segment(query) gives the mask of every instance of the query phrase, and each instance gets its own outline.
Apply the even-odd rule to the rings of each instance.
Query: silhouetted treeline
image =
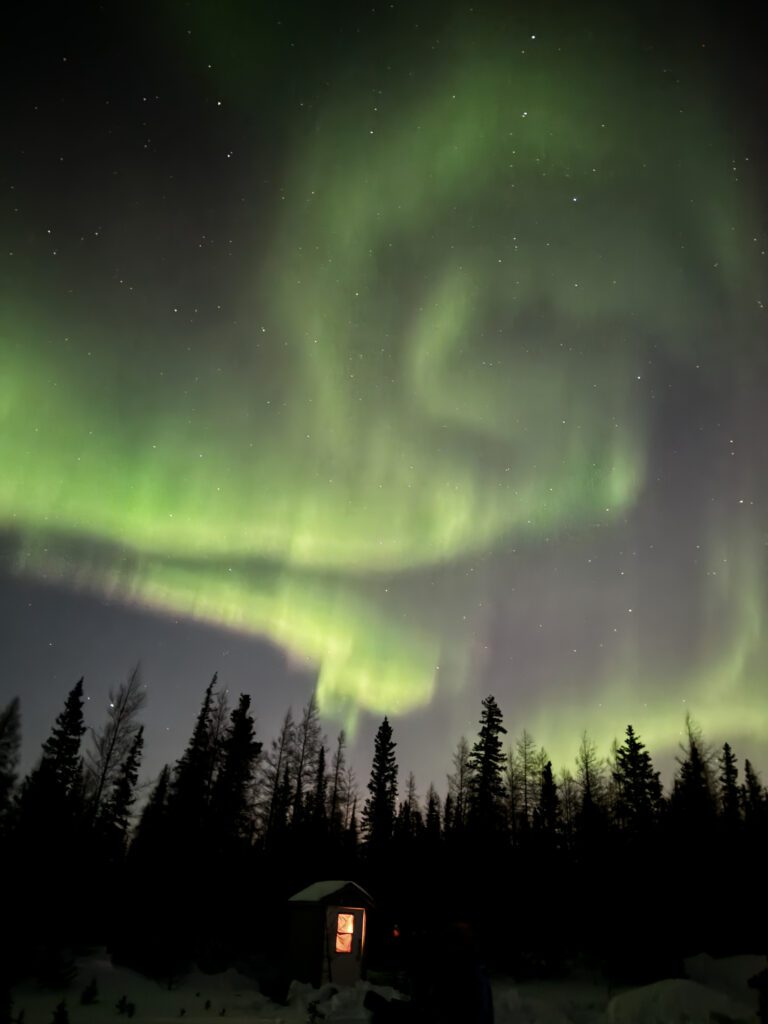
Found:
[[[18,699],[0,711],[0,856],[5,864],[2,927],[5,962],[16,977],[32,973],[51,985],[66,981],[79,949],[106,944],[114,958],[170,982],[194,963],[209,971],[250,960],[262,972],[275,967],[282,954],[286,897],[321,878],[354,878],[371,891],[379,908],[370,948],[373,961],[393,970],[425,931],[450,918],[472,921],[490,963],[517,973],[557,971],[573,955],[591,957],[617,978],[633,980],[673,971],[686,953],[764,951],[766,930],[765,865],[768,861],[768,795],[749,760],[741,765],[729,744],[713,751],[688,718],[672,787],[665,793],[650,753],[631,725],[605,757],[584,733],[571,770],[556,775],[546,753],[525,729],[511,741],[495,697],[483,699],[476,737],[458,739],[444,799],[432,783],[421,796],[412,773],[401,779],[392,724],[385,717],[376,734],[370,776],[361,797],[347,758],[344,732],[329,744],[323,733],[314,694],[297,716],[289,709],[275,739],[258,738],[249,695],[241,694],[233,706],[215,676],[207,687],[187,746],[176,764],[165,766],[147,793],[139,794],[145,692],[138,669],[110,697],[104,726],[85,732],[82,679],[70,691],[32,772],[18,780],[20,723]]]

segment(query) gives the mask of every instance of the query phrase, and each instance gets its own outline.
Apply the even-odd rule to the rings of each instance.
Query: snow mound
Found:
[[[54,1008],[60,1001],[65,999],[71,1024],[104,1024],[125,1019],[117,1016],[116,1003],[123,995],[137,1007],[135,1020],[147,1024],[172,1024],[180,1019],[182,1008],[187,1024],[210,1024],[224,1010],[226,1020],[232,1024],[251,1024],[255,1021],[265,1024],[305,1024],[306,1016],[288,1021],[283,1007],[276,1006],[258,992],[255,982],[231,969],[216,975],[209,975],[198,972],[188,975],[170,990],[164,985],[121,965],[113,965],[105,951],[101,950],[78,961],[78,976],[68,990],[45,990],[30,981],[13,989],[14,1013],[24,1012],[25,1024],[50,1024]],[[96,1004],[84,1006],[80,1003],[81,991],[93,979],[97,982],[98,994]]]
[[[623,993],[614,997],[608,1004],[607,1015],[610,1024],[755,1024],[756,1017],[750,1008],[709,987],[686,979],[669,979]]]
[[[539,998],[523,995],[514,988],[509,988],[494,994],[494,1014],[496,1024],[572,1024],[573,1018],[567,1015],[560,1009]]]
[[[307,1020],[310,1006],[313,1005],[325,1021],[336,1024],[367,1024],[371,1019],[371,1013],[363,1005],[367,992],[373,990],[388,1001],[399,998],[403,998],[401,993],[388,986],[374,985],[361,980],[354,986],[337,987],[327,984],[318,990],[308,984],[293,981],[289,988],[288,1005],[292,1014],[301,1011],[301,1021]]]
[[[748,980],[765,968],[765,957],[757,955],[741,955],[716,959],[705,953],[685,960],[684,965],[687,977],[693,980],[725,994],[734,999],[756,1010],[758,1003],[758,994],[756,989],[749,987]]]

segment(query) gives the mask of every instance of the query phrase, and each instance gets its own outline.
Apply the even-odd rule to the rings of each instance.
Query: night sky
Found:
[[[662,763],[672,757],[689,709],[708,737],[768,766],[766,271],[766,136],[759,24],[747,5],[719,23],[688,4],[634,14],[573,4],[267,4],[226,2],[78,5],[49,22],[31,7],[5,24],[0,167],[0,701],[21,693],[27,768],[71,686],[84,673],[90,723],[101,721],[107,692],[140,660],[148,689],[146,772],[179,755],[212,672],[232,691],[252,693],[261,739],[269,739],[289,703],[299,709],[316,683],[327,734],[347,726],[363,782],[373,733],[385,712],[393,718],[401,768],[442,787],[458,735],[475,733],[482,695],[495,693],[512,737],[526,726],[560,766],[571,763],[585,727],[604,749],[631,721]]]

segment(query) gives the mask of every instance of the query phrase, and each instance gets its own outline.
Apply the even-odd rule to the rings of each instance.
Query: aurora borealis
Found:
[[[765,754],[768,741],[765,468],[766,426],[764,165],[756,104],[734,69],[735,38],[702,23],[693,31],[615,16],[591,20],[556,10],[388,7],[327,17],[230,4],[159,5],[139,26],[108,17],[52,34],[14,95],[3,163],[2,311],[0,319],[0,518],[10,612],[16,588],[52,585],[69,602],[107,598],[126,615],[125,649],[145,658],[131,610],[208,625],[213,649],[225,629],[249,638],[255,658],[267,640],[315,673],[325,719],[353,728],[387,712],[397,720],[431,711],[458,733],[474,726],[480,693],[496,693],[513,732],[525,725],[564,763],[585,727],[604,745],[631,720],[653,748],[672,748],[689,707],[706,731]],[[412,761],[439,778],[445,736],[427,734]],[[10,616],[4,641],[22,672],[35,660]],[[284,697],[277,682],[255,698],[267,718],[282,712]],[[185,683],[191,708],[204,682]]]

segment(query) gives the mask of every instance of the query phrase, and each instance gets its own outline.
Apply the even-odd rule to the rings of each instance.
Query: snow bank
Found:
[[[348,986],[337,989],[332,985],[325,985],[320,989],[316,989],[309,985],[293,981],[289,989],[288,1006],[292,1014],[299,1012],[301,1021],[307,1021],[309,1005],[313,1003],[324,1020],[336,1024],[367,1024],[371,1019],[371,1014],[363,1005],[367,992],[373,990],[387,1000],[403,998],[402,994],[388,986],[374,985],[361,980],[354,986]]]
[[[714,1024],[755,1024],[756,1018],[750,1007],[734,1000],[725,994],[691,980],[683,979],[669,979],[626,992],[614,997],[608,1004],[607,1015],[610,1024]]]
[[[13,992],[14,1014],[24,1011],[25,1024],[50,1024],[55,1006],[62,1000],[66,1001],[71,1024],[105,1024],[112,1021],[129,1021],[116,1015],[115,1003],[123,996],[136,1005],[136,1016],[132,1019],[139,1024],[168,1024],[179,1021],[182,1008],[185,1024],[209,1024],[218,1019],[222,1009],[229,1024],[249,1024],[253,1021],[289,1024],[284,1008],[275,1006],[259,993],[255,982],[231,969],[215,976],[197,972],[187,976],[173,990],[126,967],[113,965],[104,951],[79,960],[77,977],[68,990],[56,991],[43,990],[32,984],[18,986]],[[81,991],[94,978],[98,987],[97,1003],[83,1007],[80,1002]]]
[[[707,954],[701,954],[684,961],[685,972],[688,978],[723,993],[757,1011],[758,995],[756,989],[748,987],[748,980],[765,967],[765,957],[755,955],[743,955],[716,959]]]
[[[573,1024],[573,1019],[556,1006],[540,998],[521,994],[517,989],[511,988],[494,993],[494,1008],[495,1024]]]
[[[68,993],[46,992],[23,986],[15,991],[15,1012],[25,1008],[25,1024],[50,1024],[54,1006],[65,996],[72,1024],[100,1024],[127,1019],[117,1017],[114,1004],[123,994],[138,1007],[133,1024],[178,1024],[182,1008],[184,1024],[213,1024],[224,1010],[224,1024],[307,1024],[312,1004],[323,1016],[325,1024],[370,1024],[371,1014],[363,1005],[367,992],[373,990],[389,1001],[403,996],[391,987],[364,982],[337,990],[328,984],[319,990],[293,981],[286,1006],[276,1005],[258,992],[256,981],[230,970],[214,976],[196,973],[184,977],[173,991],[125,967],[114,966],[103,952],[80,961],[77,980]],[[609,1001],[605,984],[600,977],[516,983],[510,979],[494,979],[493,986],[496,1024],[756,1024],[755,1005],[756,993],[747,987],[747,979],[764,967],[763,957],[741,956],[717,960],[703,954],[685,962],[689,979],[667,980],[616,995]],[[92,978],[96,978],[99,992],[97,1005],[80,1006],[80,991]]]

